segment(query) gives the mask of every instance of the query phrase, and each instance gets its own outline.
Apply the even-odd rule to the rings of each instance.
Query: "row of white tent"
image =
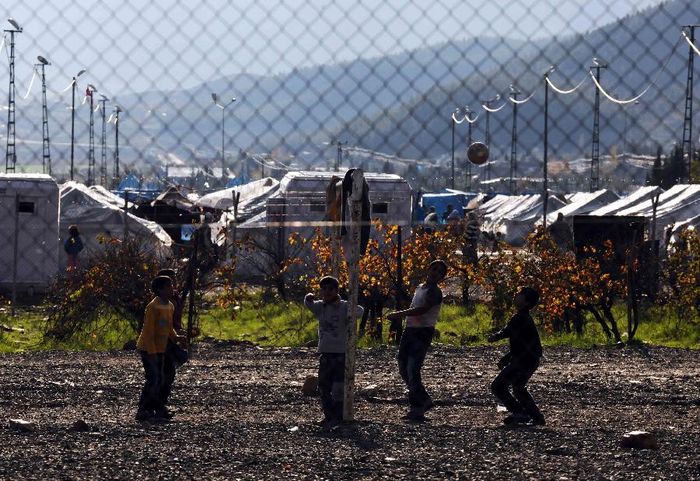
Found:
[[[627,195],[621,197],[610,191],[605,189],[589,193],[585,192],[564,195],[550,194],[548,198],[547,224],[553,223],[561,213],[569,223],[574,216],[586,215],[591,216],[636,216],[645,218],[655,231],[649,235],[664,243],[669,227],[674,234],[682,227],[700,227],[700,184],[678,184],[665,191],[657,186],[640,187]],[[501,234],[506,242],[513,245],[522,245],[526,237],[543,221],[544,205],[542,194],[525,194],[523,195],[497,195],[487,201],[485,196],[477,196],[468,207],[476,210],[482,220],[482,230]]]

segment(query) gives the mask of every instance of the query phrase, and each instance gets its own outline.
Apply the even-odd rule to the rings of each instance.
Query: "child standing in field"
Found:
[[[441,260],[435,260],[429,265],[426,281],[417,288],[409,308],[405,310],[392,312],[386,316],[390,321],[406,317],[406,327],[401,337],[398,356],[399,373],[409,389],[409,400],[410,408],[409,412],[404,418],[414,421],[425,421],[424,413],[433,407],[433,403],[422,382],[421,375],[421,369],[433,337],[442,302],[442,292],[438,285],[445,277],[447,273],[447,264]]]
[[[77,225],[70,225],[68,230],[69,236],[64,243],[64,247],[67,257],[67,266],[68,270],[74,270],[79,268],[78,256],[84,247]]]
[[[514,302],[517,312],[511,319],[504,329],[488,337],[488,342],[495,342],[502,339],[509,338],[510,350],[501,360],[498,364],[501,371],[491,384],[491,390],[496,397],[507,409],[511,414],[504,419],[504,424],[516,424],[545,425],[545,419],[526,388],[527,383],[538,367],[542,353],[542,349],[538,332],[529,311],[539,303],[539,293],[531,287],[524,287],[515,295]],[[508,390],[512,385],[513,395]]]
[[[168,418],[172,418],[172,414],[167,408],[169,402],[169,398],[175,379],[177,368],[183,364],[183,358],[186,359],[187,351],[181,348],[172,340],[168,339],[163,362],[163,379],[159,393],[160,401],[165,408],[163,414]],[[172,293],[169,299],[174,306],[172,324],[175,331],[178,335],[182,335],[182,316],[186,292],[180,293],[177,288],[176,271],[172,269],[163,269],[158,272],[157,276],[165,276],[170,278],[172,282]]]
[[[163,380],[164,355],[169,338],[178,342],[182,339],[174,330],[172,325],[174,306],[170,301],[173,291],[172,280],[166,276],[157,276],[152,281],[151,288],[156,297],[149,303],[145,310],[143,326],[137,342],[137,349],[140,353],[145,375],[145,382],[140,397],[136,417],[138,421],[167,418],[167,411],[160,398],[160,391]]]
[[[339,282],[335,277],[325,276],[319,281],[320,295],[320,301],[312,293],[308,293],[304,299],[305,306],[310,309],[319,322],[318,329],[318,350],[320,357],[318,376],[318,386],[321,398],[321,405],[324,413],[323,424],[335,424],[342,421],[344,392],[345,370],[345,355],[347,336],[348,302],[339,297]],[[364,309],[359,305],[355,316],[361,317]]]

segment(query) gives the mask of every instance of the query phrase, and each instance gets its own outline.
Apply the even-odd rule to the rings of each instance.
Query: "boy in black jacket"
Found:
[[[539,303],[539,293],[531,287],[524,287],[515,295],[514,304],[518,311],[511,319],[504,329],[488,337],[488,342],[494,342],[509,337],[510,351],[501,360],[498,364],[501,371],[491,384],[491,390],[496,397],[508,410],[511,414],[503,420],[505,424],[515,424],[544,425],[546,421],[526,388],[526,384],[538,367],[542,353],[542,349],[538,332],[529,311]],[[513,395],[508,391],[512,385]]]

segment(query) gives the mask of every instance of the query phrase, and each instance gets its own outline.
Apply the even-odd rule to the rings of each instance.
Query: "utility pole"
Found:
[[[460,114],[460,109],[457,107],[451,116],[451,188],[454,189],[455,187],[455,129],[458,122],[455,116]]]
[[[468,116],[472,113],[470,109],[467,105],[465,108],[465,119],[468,123],[467,146],[467,150],[472,143],[472,132],[473,124],[478,116],[473,118],[473,119]],[[472,171],[472,165],[467,156],[465,156],[466,162],[466,167],[467,177],[466,181],[467,191],[471,191]]]
[[[590,191],[592,192],[598,190],[600,186],[599,176],[600,158],[599,160],[600,148],[600,93],[596,87],[595,92],[593,123],[591,166]],[[600,84],[600,69],[607,68],[607,64],[601,63],[595,57],[593,60],[594,65],[590,67],[595,70],[595,75],[596,79]]]
[[[15,99],[15,43],[14,39],[15,33],[20,33],[24,30],[11,18],[7,21],[14,27],[3,31],[10,34],[9,78],[8,112],[6,144],[6,173],[11,172],[15,172],[16,160],[16,150]]]
[[[122,111],[118,105],[117,105],[114,112],[115,118],[115,140],[114,163],[114,187],[116,187],[120,177],[119,166],[119,115]]]
[[[96,177],[94,142],[94,101],[93,94],[98,90],[89,83],[86,90],[86,95],[89,99],[90,116],[89,119],[89,141],[88,164],[88,175],[87,182],[88,186],[94,185]]]
[[[551,67],[544,75],[545,98],[544,105],[544,137],[543,160],[543,227],[546,231],[547,225],[548,203],[548,103],[549,91],[548,76],[555,68]]]
[[[694,154],[692,136],[693,100],[694,53],[692,45],[689,48],[687,79],[684,118],[682,145],[683,156],[687,155],[686,180],[688,183],[692,182],[692,163]],[[694,44],[695,38],[695,28],[700,25],[685,25],[683,29],[689,29],[690,33],[689,39],[691,44]]]
[[[48,113],[47,106],[46,85],[45,70],[45,66],[50,64],[43,56],[37,56],[39,63],[35,65],[41,68],[42,92],[42,172],[51,176],[50,142],[49,139]]]
[[[101,151],[100,179],[100,184],[107,187],[107,162],[106,139],[106,102],[110,100],[105,96],[101,95],[102,98],[98,101],[101,103],[102,119]]]
[[[518,95],[522,92],[512,85],[510,86],[511,92],[511,98],[515,101],[513,102],[512,119],[511,153],[510,162],[510,173],[509,190],[510,196],[514,194],[516,189],[515,184],[515,178],[517,167],[517,106],[518,108],[517,99]]]
[[[343,153],[342,146],[343,142],[339,140],[337,141],[336,162],[334,166],[334,171],[337,172],[339,171],[342,165]]]
[[[491,112],[487,109],[491,109],[491,103],[500,100],[500,94],[497,94],[494,98],[482,101],[486,107],[486,122],[485,143],[488,148],[491,153],[492,151],[490,141],[490,116]],[[486,165],[487,175],[487,180],[491,180],[491,160],[489,160]]]

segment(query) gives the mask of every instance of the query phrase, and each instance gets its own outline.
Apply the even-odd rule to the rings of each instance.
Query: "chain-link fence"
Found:
[[[290,253],[287,236],[300,228],[310,238],[313,226],[328,220],[326,193],[332,173],[358,167],[369,174],[371,218],[404,227],[403,242],[417,231],[449,231],[465,240],[461,253],[473,260],[502,246],[519,249],[536,228],[547,226],[557,242],[572,250],[613,238],[621,243],[629,229],[640,229],[634,245],[647,241],[665,246],[683,226],[697,225],[700,208],[698,161],[697,97],[693,89],[694,61],[700,53],[695,27],[700,21],[700,4],[689,0],[593,2],[577,1],[464,2],[449,0],[427,3],[393,0],[376,5],[341,0],[267,3],[209,0],[193,5],[171,0],[110,6],[92,2],[48,3],[31,0],[6,4],[2,50],[7,53],[0,79],[8,88],[0,137],[6,147],[5,176],[0,176],[2,217],[0,270],[3,289],[41,290],[72,261],[68,225],[78,224],[84,246],[79,258],[100,250],[106,241],[137,235],[153,249],[187,258],[194,224],[209,223],[222,260],[231,256],[231,246],[242,239],[268,238],[265,257],[279,270]],[[477,142],[488,147],[488,159],[467,159],[467,148]],[[257,260],[249,257],[247,274],[253,274]]]

